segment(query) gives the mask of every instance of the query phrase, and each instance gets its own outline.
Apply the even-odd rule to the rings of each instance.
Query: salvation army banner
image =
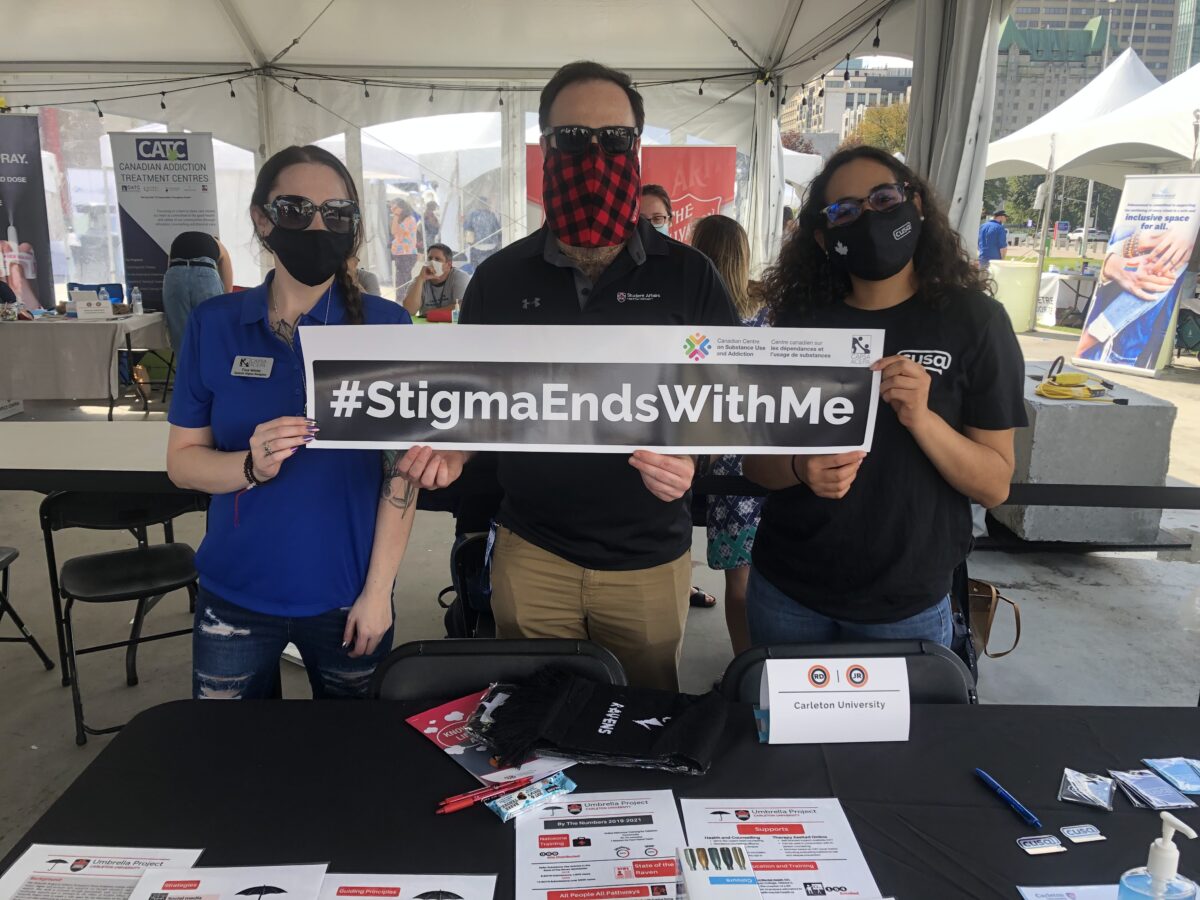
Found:
[[[718,213],[734,202],[737,149],[732,146],[654,146],[643,146],[641,153],[641,184],[660,184],[667,190],[672,206],[672,221],[669,227],[670,237],[689,243],[693,225],[699,218]],[[539,144],[526,144],[526,179],[528,203],[540,210],[542,205],[543,157]]]
[[[1170,344],[1171,325],[1200,227],[1200,175],[1147,175],[1127,177],[1108,248],[1073,360],[1076,365],[1153,375],[1160,366],[1164,343]]]
[[[320,428],[314,448],[401,448],[423,443],[447,449],[576,452],[652,450],[667,453],[830,453],[871,449],[880,375],[868,367],[881,356],[884,333],[880,330],[697,328],[678,326],[463,326],[428,328],[405,326],[301,327],[301,338],[307,373],[308,414]]]
[[[40,307],[51,308],[55,305],[49,235],[38,122],[38,116],[10,113],[0,116],[0,281],[5,281],[26,307],[33,309]]]
[[[218,231],[216,185],[211,134],[203,133],[109,133],[117,191],[126,281],[129,290],[139,286],[146,309],[162,310],[162,280],[167,267],[170,246],[177,235],[186,231],[199,231],[216,236]]]

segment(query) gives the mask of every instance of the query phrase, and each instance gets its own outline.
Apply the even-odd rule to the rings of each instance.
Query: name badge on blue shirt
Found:
[[[272,370],[274,359],[270,357],[260,357],[239,355],[235,357],[230,375],[241,377],[260,378],[268,378]]]

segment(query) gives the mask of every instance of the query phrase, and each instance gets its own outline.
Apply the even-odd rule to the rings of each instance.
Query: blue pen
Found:
[[[1030,826],[1040,829],[1042,825],[1039,819],[987,773],[980,768],[976,768],[975,772],[982,781],[1005,802]]]

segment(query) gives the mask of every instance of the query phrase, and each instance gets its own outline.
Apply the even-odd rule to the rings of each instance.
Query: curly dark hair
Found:
[[[910,168],[882,149],[863,145],[842,150],[834,154],[809,186],[804,202],[796,216],[796,228],[785,240],[777,263],[765,273],[763,285],[773,323],[796,318],[841,301],[851,293],[849,276],[831,267],[826,253],[816,241],[816,232],[827,230],[827,220],[821,210],[830,202],[824,198],[833,173],[843,166],[860,159],[875,161],[890,169],[898,182],[907,183],[921,200],[923,222],[914,257],[916,277],[923,297],[934,305],[942,305],[961,290],[989,291],[989,278],[968,256],[928,183]]]

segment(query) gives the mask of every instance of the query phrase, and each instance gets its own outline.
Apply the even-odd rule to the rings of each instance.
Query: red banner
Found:
[[[722,208],[734,201],[734,188],[736,177],[736,148],[731,146],[644,146],[642,150],[642,184],[661,184],[670,195],[673,215],[670,230],[671,237],[685,242],[689,240],[693,223],[700,218],[720,212]],[[542,156],[539,144],[527,144],[526,151],[527,200],[538,207],[542,204]]]

